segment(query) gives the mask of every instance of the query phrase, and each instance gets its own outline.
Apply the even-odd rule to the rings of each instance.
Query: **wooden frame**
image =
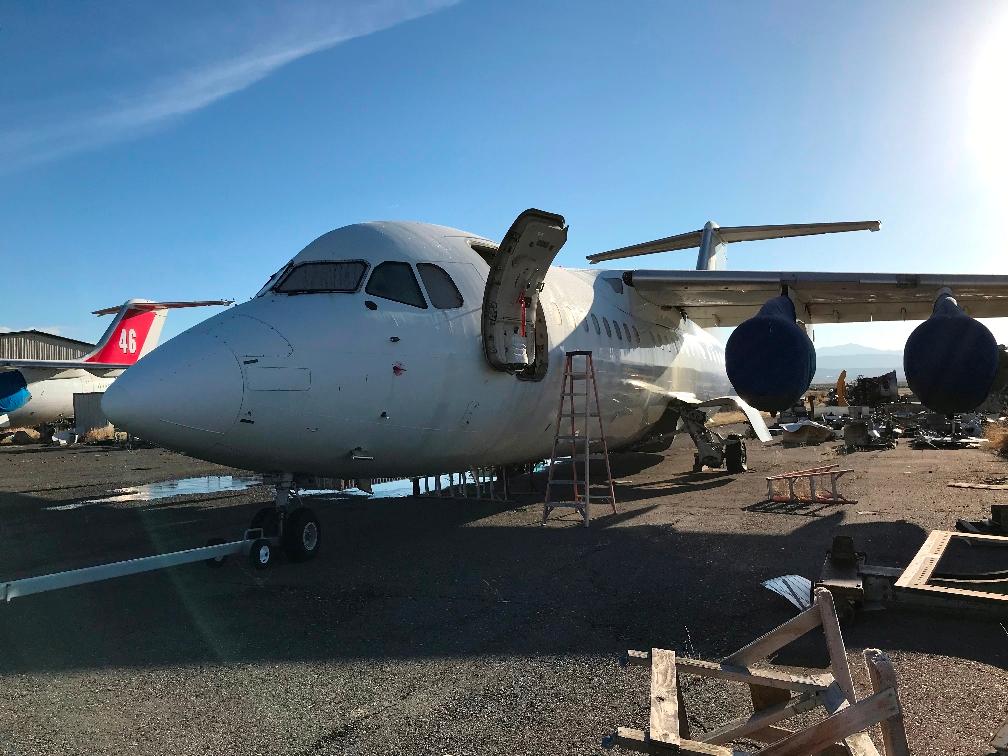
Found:
[[[940,563],[948,547],[955,539],[1004,547],[1004,564],[1008,564],[1008,536],[1001,536],[950,531],[932,531],[906,568],[888,567],[868,564],[863,553],[853,551],[852,544],[840,549],[837,544],[841,536],[834,539],[834,547],[828,554],[817,586],[828,588],[847,611],[854,611],[866,604],[917,606],[960,613],[965,612],[1001,618],[1008,617],[1008,576],[1002,569],[984,573],[947,574],[940,571]],[[844,554],[850,550],[854,557],[835,558],[834,551]]]
[[[673,651],[653,648],[650,652],[628,651],[626,664],[651,667],[651,706],[648,732],[622,727],[602,742],[604,747],[620,746],[635,751],[658,754],[680,753],[713,756],[748,756],[747,752],[732,749],[728,744],[744,739],[768,744],[753,756],[806,756],[819,753],[854,756],[879,756],[879,752],[864,730],[876,725],[881,725],[884,756],[909,756],[895,673],[886,655],[877,649],[868,649],[863,653],[874,693],[858,702],[833,601],[829,591],[820,587],[810,608],[717,663],[676,657]],[[750,686],[754,712],[749,716],[729,721],[691,740],[677,675],[690,674],[744,682]],[[817,627],[822,628],[830,660],[830,669],[822,673],[800,674],[773,665],[752,666]],[[788,730],[777,724],[822,705],[829,716],[806,729]]]
[[[969,588],[956,587],[947,583],[972,584],[967,580],[948,581],[943,579],[944,585],[932,584],[933,575],[953,537],[973,541],[981,541],[1006,548],[1006,557],[1008,557],[1008,537],[938,530],[930,533],[924,544],[894,584],[894,588],[905,594],[911,594],[1000,602],[1008,608],[1008,595]],[[982,586],[983,582],[973,582],[978,587]]]

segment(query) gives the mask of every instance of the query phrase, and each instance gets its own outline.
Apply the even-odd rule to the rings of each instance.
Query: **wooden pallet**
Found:
[[[616,746],[636,751],[657,754],[681,753],[714,756],[748,756],[749,752],[733,749],[729,744],[743,739],[767,744],[755,753],[761,756],[803,756],[822,753],[832,756],[879,756],[879,751],[864,730],[880,724],[885,756],[909,756],[895,672],[887,656],[875,648],[863,653],[874,693],[858,702],[832,597],[828,590],[817,588],[813,606],[727,657],[721,664],[677,657],[673,651],[654,648],[650,652],[628,651],[626,661],[629,665],[651,666],[651,704],[648,731],[622,727],[602,742],[607,749]],[[696,675],[749,684],[754,713],[728,722],[693,739],[686,719],[682,691],[678,683],[678,674]],[[770,655],[819,626],[822,630],[830,660],[830,669],[816,674],[797,674],[789,669],[764,663]],[[781,722],[820,706],[829,714],[819,724],[793,731],[780,726]]]

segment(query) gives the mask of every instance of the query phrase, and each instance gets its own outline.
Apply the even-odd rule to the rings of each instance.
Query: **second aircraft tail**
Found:
[[[95,311],[95,315],[115,314],[114,319],[93,351],[82,359],[86,362],[100,364],[132,364],[158,346],[162,329],[169,309],[232,304],[231,300],[214,300],[183,302],[155,302],[139,299],[131,299],[122,305]]]

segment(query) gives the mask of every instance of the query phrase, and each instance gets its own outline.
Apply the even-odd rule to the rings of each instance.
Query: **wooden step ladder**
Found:
[[[609,503],[612,513],[616,513],[614,488],[599,401],[591,351],[566,351],[565,365],[542,519],[544,525],[552,510],[558,508],[572,508],[580,513],[587,528],[590,522],[590,506],[592,502]],[[593,460],[605,462],[605,482],[593,483],[591,479],[591,464]],[[558,465],[570,464],[570,478],[555,478]],[[557,498],[555,487],[572,491],[570,498]],[[593,422],[597,422],[598,433],[596,437],[591,434]],[[581,363],[576,365],[576,358],[582,358]],[[569,459],[565,453],[569,449]]]

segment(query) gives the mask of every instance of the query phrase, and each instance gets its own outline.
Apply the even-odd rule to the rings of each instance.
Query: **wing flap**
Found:
[[[682,310],[692,321],[704,327],[737,325],[752,316],[767,299],[785,290],[795,303],[800,319],[810,323],[868,322],[878,320],[924,320],[930,316],[935,298],[944,287],[951,289],[959,305],[972,317],[1008,317],[1008,275],[898,274],[744,271],[681,271],[637,270],[624,273],[624,282],[632,287],[647,301],[662,308]]]
[[[770,441],[772,437],[761,414],[753,407],[737,396],[727,396],[707,400],[697,404],[697,408],[719,407],[717,408],[733,407],[743,412],[750,426],[760,441],[766,443]]]

